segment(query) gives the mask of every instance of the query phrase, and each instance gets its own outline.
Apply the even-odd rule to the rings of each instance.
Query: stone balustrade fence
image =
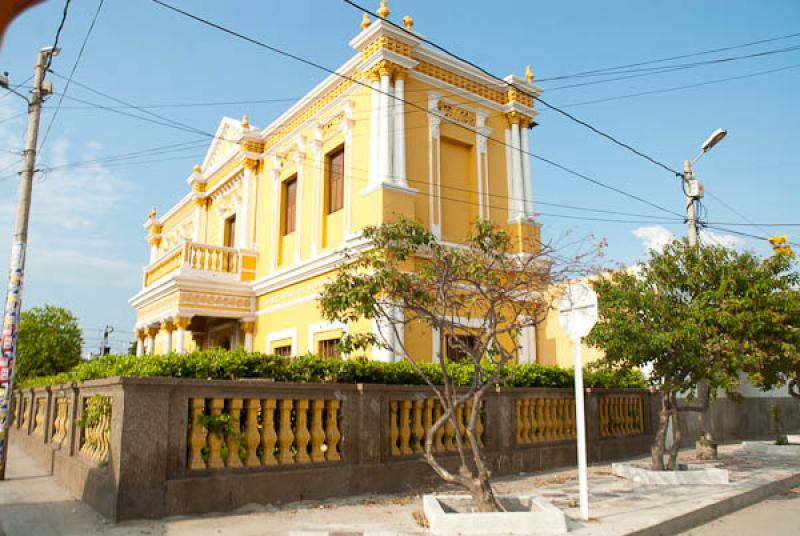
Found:
[[[11,448],[20,448],[48,467],[59,482],[112,520],[232,510],[249,503],[277,503],[365,493],[391,492],[430,486],[439,480],[422,458],[427,432],[444,411],[428,387],[361,384],[294,384],[264,380],[210,381],[163,378],[112,378],[79,384],[20,390],[15,393]],[[495,475],[574,465],[576,425],[573,389],[531,388],[502,388],[486,395],[477,413],[476,436]],[[647,452],[653,434],[658,399],[648,391],[586,389],[586,411],[589,462],[628,457]],[[473,405],[471,400],[456,408],[454,416],[432,438],[432,450],[447,468],[457,467],[456,442],[469,443],[466,432]]]

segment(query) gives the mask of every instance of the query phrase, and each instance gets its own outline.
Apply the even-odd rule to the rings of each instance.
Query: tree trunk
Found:
[[[490,481],[490,477],[487,471],[482,471],[478,474],[478,478],[474,480],[474,487],[472,491],[473,499],[476,505],[477,511],[482,512],[494,512],[503,511],[502,507],[495,497]]]
[[[659,413],[659,422],[656,435],[653,443],[651,447],[651,469],[658,471],[664,470],[664,460],[666,433],[669,422],[670,411],[670,394],[662,394],[662,407]]]
[[[673,443],[669,453],[666,470],[677,470],[677,460],[680,448],[681,441],[680,418],[676,394],[671,394],[671,405],[672,409],[671,413],[673,436]]]

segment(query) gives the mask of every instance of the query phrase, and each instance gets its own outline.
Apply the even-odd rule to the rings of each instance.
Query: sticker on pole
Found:
[[[585,283],[571,283],[565,291],[559,302],[559,314],[560,324],[573,339],[579,339],[588,335],[598,319],[598,301],[596,293]]]

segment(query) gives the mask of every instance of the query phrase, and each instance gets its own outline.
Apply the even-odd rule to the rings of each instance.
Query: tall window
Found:
[[[456,362],[471,362],[472,358],[469,352],[473,350],[478,344],[478,340],[476,336],[470,335],[451,335],[446,337],[446,355],[447,359]]]
[[[273,353],[274,355],[284,357],[291,357],[292,353],[292,345],[281,345],[283,346],[278,346],[274,348]]]
[[[344,147],[340,147],[327,155],[327,180],[328,202],[327,213],[330,214],[342,209],[344,200]]]
[[[338,358],[338,344],[340,341],[339,337],[335,339],[330,339],[319,341],[318,346],[318,353],[320,357],[325,358]]]
[[[284,223],[283,227],[284,235],[294,232],[296,227],[297,199],[297,180],[296,176],[284,182],[284,197],[285,201],[284,208]]]
[[[235,247],[236,221],[236,215],[232,215],[224,221],[224,246],[229,247]]]

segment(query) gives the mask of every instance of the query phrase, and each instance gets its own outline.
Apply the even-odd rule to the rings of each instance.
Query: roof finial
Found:
[[[526,68],[525,73],[525,77],[528,82],[529,83],[533,83],[534,78],[534,74],[532,70],[530,65],[527,65]]]
[[[378,9],[376,13],[380,18],[384,19],[388,18],[391,13],[391,12],[388,7],[387,4],[386,0],[381,0],[380,4],[380,8]]]
[[[201,167],[199,164],[195,164],[193,168],[193,171],[196,175],[201,173]]]
[[[156,216],[156,208],[154,207],[152,207],[149,212],[148,215],[148,222],[152,222],[155,220]]]
[[[249,123],[248,114],[244,112],[241,122],[241,127],[244,129],[249,129],[250,127]]]
[[[360,27],[361,27],[362,30],[366,30],[369,26],[371,22],[370,21],[369,17],[366,12],[363,15]]]
[[[402,20],[403,23],[408,31],[412,31],[413,29],[414,21],[412,17],[407,15]]]

